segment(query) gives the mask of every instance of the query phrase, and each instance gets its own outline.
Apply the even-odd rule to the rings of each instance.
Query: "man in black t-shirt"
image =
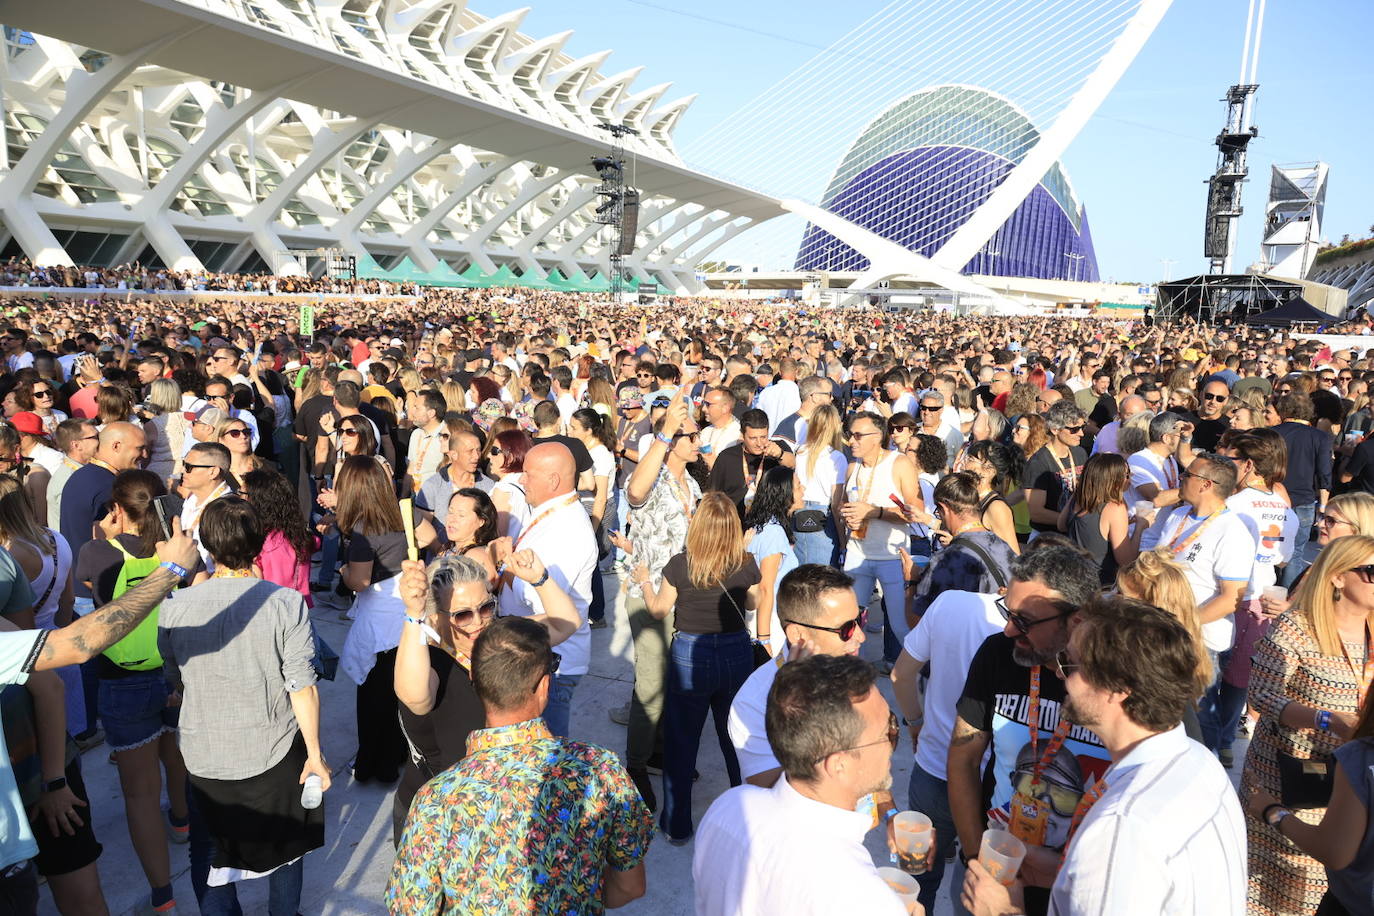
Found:
[[[1230,396],[1230,390],[1225,380],[1214,375],[1203,387],[1198,412],[1198,418],[1193,430],[1192,447],[1195,451],[1214,451],[1221,436],[1231,426],[1224,414],[1225,408]]]
[[[589,452],[583,442],[559,433],[561,418],[557,405],[553,401],[543,400],[536,404],[532,412],[532,418],[538,430],[532,440],[535,445],[545,442],[556,442],[565,446],[571,453],[575,463],[579,490],[592,490],[595,484],[584,486],[591,478],[593,463]]]
[[[1046,913],[1050,887],[1082,796],[1112,762],[1096,734],[1060,718],[1066,691],[1056,660],[1068,644],[1069,617],[1098,591],[1098,573],[1086,554],[1059,538],[1047,537],[1031,544],[1012,566],[1011,584],[1000,608],[1009,620],[1003,632],[989,637],[975,654],[957,708],[948,755],[948,794],[951,814],[959,835],[962,862],[977,857],[984,829],[990,820],[1000,823],[1027,844],[1026,863],[1020,875],[1026,880],[1025,911],[1030,916]],[[951,888],[963,887],[962,876],[956,873]],[[985,752],[989,752],[986,768],[981,767]]]
[[[795,456],[785,441],[769,439],[767,414],[758,409],[749,409],[741,419],[742,438],[740,442],[721,451],[713,464],[706,489],[723,492],[734,502],[742,517],[762,474],[779,464],[795,467]]]

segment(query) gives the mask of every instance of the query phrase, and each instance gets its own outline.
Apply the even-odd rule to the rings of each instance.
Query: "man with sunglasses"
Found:
[[[1129,456],[1130,486],[1127,496],[1128,502],[1149,501],[1157,508],[1167,508],[1179,502],[1180,470],[1191,462],[1194,454],[1192,446],[1192,425],[1171,410],[1156,414],[1151,420],[1148,429],[1148,444],[1145,448]]]
[[[909,911],[879,876],[863,841],[873,822],[872,814],[855,809],[862,798],[891,788],[891,758],[899,732],[898,722],[877,687],[874,667],[853,656],[817,655],[783,665],[777,672],[766,706],[767,733],[782,770],[769,789],[751,783],[728,790],[711,805],[696,831],[693,871],[697,916],[741,916],[764,913],[830,914],[851,913],[878,916],[903,916]]]
[[[1140,913],[1238,916],[1246,909],[1246,823],[1225,770],[1201,747],[1185,735],[1181,722],[1199,687],[1193,639],[1175,616],[1144,603],[1121,598],[1097,598],[1077,614],[1071,639],[1054,663],[1067,695],[1062,716],[1100,738],[1112,761],[1088,796],[1095,799],[1082,815],[1050,893],[1053,911],[1063,916]],[[1002,886],[979,862],[971,862],[962,890],[963,904],[976,916],[1030,912],[1015,900],[1020,886]]]
[[[598,899],[608,909],[622,906],[646,893],[645,859],[654,824],[615,754],[599,747],[553,736],[542,717],[559,666],[546,625],[530,620],[501,616],[488,625],[474,643],[471,666],[472,683],[484,709],[486,727],[469,733],[466,758],[423,786],[412,803],[386,892],[387,909],[395,916],[427,916],[435,913],[584,912]]]
[[[708,390],[701,401],[704,423],[701,429],[700,452],[708,467],[713,467],[717,456],[740,441],[742,433],[739,421],[734,414],[738,398],[729,387],[719,386]]]
[[[1203,385],[1198,411],[1198,421],[1194,426],[1192,445],[1195,450],[1210,451],[1215,449],[1223,433],[1230,428],[1230,423],[1225,414],[1225,408],[1231,397],[1227,382],[1215,375]]]
[[[1045,914],[1050,886],[1081,792],[1108,767],[1108,754],[1098,737],[1084,727],[1072,725],[1060,715],[1066,687],[1053,668],[1055,659],[1068,643],[1068,618],[1099,591],[1098,571],[1087,555],[1058,535],[1047,535],[1013,563],[1007,594],[995,602],[1006,623],[1003,631],[987,638],[974,654],[955,712],[946,764],[950,813],[960,838],[960,862],[976,859],[989,820],[1003,824],[1028,845],[1024,874],[1036,885],[1026,889],[1026,913]],[[1075,785],[1067,787],[1049,777],[1071,759]],[[963,874],[955,874],[954,887],[962,886]]]

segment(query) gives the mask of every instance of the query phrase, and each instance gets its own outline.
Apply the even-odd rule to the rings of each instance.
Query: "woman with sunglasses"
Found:
[[[66,413],[56,409],[57,389],[52,382],[46,379],[22,382],[14,390],[14,400],[19,410],[33,412],[41,418],[49,435],[54,435],[58,424],[68,418]]]
[[[1300,780],[1281,778],[1281,769],[1301,771],[1308,760],[1323,760],[1352,736],[1362,703],[1366,701],[1374,666],[1371,662],[1371,632],[1374,628],[1374,537],[1351,535],[1333,540],[1319,555],[1300,585],[1291,608],[1274,622],[1256,650],[1247,700],[1260,719],[1248,750],[1239,790],[1243,799],[1257,789],[1292,805],[1303,804],[1302,819],[1312,824],[1324,818],[1326,806],[1304,807],[1312,802],[1291,796]],[[1277,835],[1273,827],[1251,814],[1247,819],[1249,859],[1249,908],[1259,912],[1314,912],[1327,889],[1326,873],[1319,862]]]
[[[731,786],[741,784],[740,766],[726,727],[730,703],[754,668],[746,610],[756,607],[761,575],[755,559],[744,547],[743,533],[734,503],[722,492],[706,492],[694,510],[687,531],[685,550],[672,556],[663,569],[661,585],[655,588],[647,566],[636,566],[635,576],[650,614],[661,621],[671,613],[673,629],[663,715],[664,764],[663,777],[664,805],[659,823],[673,845],[684,845],[693,833],[691,802],[694,775],[703,726],[711,713]]]
[[[911,414],[904,411],[900,411],[890,416],[888,424],[888,439],[884,446],[899,453],[905,454],[912,438],[916,433],[918,425],[916,420]]]
[[[340,419],[331,438],[337,441],[332,462],[324,466],[333,468],[333,486],[322,486],[317,499],[319,505],[328,509],[335,509],[338,501],[337,490],[339,474],[345,461],[354,456],[368,457],[375,461],[388,477],[392,477],[390,463],[379,454],[376,435],[371,421],[361,414],[356,414]]]
[[[525,456],[533,445],[529,436],[522,430],[509,430],[496,436],[489,452],[491,472],[497,481],[491,492],[492,500],[498,512],[498,536],[514,538],[519,536],[521,520],[527,515],[529,507],[523,483],[523,465]]]
[[[448,551],[425,568],[420,562],[404,562],[400,589],[406,612],[396,657],[393,688],[400,705],[399,723],[411,750],[393,802],[393,839],[397,844],[413,797],[422,785],[465,757],[468,734],[485,726],[484,710],[471,681],[472,645],[494,618],[497,605],[489,569],[476,555]],[[558,646],[579,629],[581,622],[573,601],[549,574],[534,552],[525,548],[507,558],[506,569],[536,588],[545,613],[531,618],[548,626],[551,645]],[[454,496],[455,504],[465,495],[475,500],[485,495],[471,489]]]
[[[341,575],[343,585],[357,595],[348,614],[355,619],[340,655],[340,670],[358,685],[356,711],[359,752],[354,764],[354,777],[359,781],[393,782],[405,756],[405,742],[397,727],[395,697],[390,684],[405,611],[399,592],[401,564],[407,557],[407,535],[390,477],[371,456],[351,456],[344,461],[335,485],[338,496],[337,526],[347,543]],[[436,532],[427,520],[417,521],[414,540],[421,550],[436,540]]]
[[[229,451],[231,458],[230,474],[237,480],[242,480],[247,473],[263,468],[262,461],[253,452],[251,446],[251,431],[245,422],[238,418],[230,417],[217,428],[214,440],[224,445]]]

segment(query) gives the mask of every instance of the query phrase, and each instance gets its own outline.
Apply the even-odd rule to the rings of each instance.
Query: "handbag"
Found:
[[[794,532],[803,533],[813,533],[823,531],[827,514],[821,510],[813,509],[803,509],[794,512],[791,518],[791,525]]]
[[[1280,800],[1284,806],[1294,809],[1326,808],[1329,804],[1334,784],[1334,769],[1332,759],[1328,756],[1303,759],[1280,751],[1276,754],[1280,778]]]
[[[772,656],[767,647],[757,640],[751,640],[752,666],[755,670],[773,660]],[[748,632],[747,618],[743,612],[720,580],[717,582],[726,597],[739,616],[746,633]]]

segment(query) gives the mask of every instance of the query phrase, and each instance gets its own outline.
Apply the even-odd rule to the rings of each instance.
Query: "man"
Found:
[[[872,815],[854,810],[861,798],[890,788],[892,755],[899,725],[875,683],[875,673],[871,665],[855,657],[818,655],[784,665],[778,672],[767,699],[766,732],[783,774],[770,789],[749,784],[729,790],[712,803],[697,830],[693,860],[697,916],[752,916],[854,913],[895,916],[909,912],[878,874],[862,840],[872,824]]]
[[[946,468],[952,465],[964,441],[964,437],[959,426],[950,425],[944,418],[946,403],[945,395],[933,388],[920,392],[918,412],[919,416],[918,432],[941,439],[945,444],[947,456]]]
[[[99,434],[95,455],[88,463],[73,471],[63,488],[60,504],[60,531],[70,546],[73,556],[79,556],[80,548],[95,537],[94,526],[105,515],[115,477],[119,472],[136,467],[145,454],[145,437],[141,427],[125,422],[116,422],[106,426]],[[75,584],[76,606],[76,614],[88,614],[94,605],[90,591],[79,580]]]
[[[557,442],[541,442],[530,449],[524,460],[523,482],[529,509],[515,540],[502,539],[497,552],[500,562],[512,550],[531,549],[542,559],[549,574],[573,600],[583,624],[575,634],[553,650],[562,658],[559,670],[554,678],[544,715],[550,731],[561,738],[568,735],[571,700],[575,688],[589,667],[591,639],[587,619],[598,552],[590,520],[575,493],[576,468],[570,451]],[[508,573],[507,582],[500,595],[501,614],[527,616],[542,613],[543,605],[534,587]]]
[[[571,369],[566,365],[559,365],[550,369],[548,374],[551,381],[552,388],[551,393],[560,417],[560,432],[566,431],[568,421],[579,406],[577,400],[571,395],[572,377]]]
[[[1084,552],[1061,541],[1029,550],[1015,561],[1007,594],[996,603],[1007,623],[1002,632],[988,637],[974,655],[956,710],[947,759],[948,796],[951,815],[959,836],[962,863],[976,858],[989,820],[1003,824],[1027,844],[1028,873],[1039,876],[1041,886],[1026,888],[1026,913],[1046,913],[1047,892],[1078,801],[1108,766],[1108,755],[1099,738],[1083,726],[1074,726],[1060,715],[1066,691],[1052,664],[1068,643],[1068,617],[1099,591],[1098,571]],[[954,887],[962,885],[962,876],[956,873]]]
[[[166,364],[160,356],[151,355],[142,358],[138,361],[136,370],[137,378],[142,397],[146,398],[152,382],[166,375]]]
[[[430,916],[439,912],[491,916],[509,913],[595,913],[624,905],[644,895],[646,884],[644,861],[654,826],[614,753],[598,747],[555,737],[540,716],[551,694],[559,657],[551,647],[548,628],[538,622],[503,616],[493,621],[475,641],[471,666],[473,686],[485,712],[485,728],[469,733],[465,758],[425,785],[413,800],[385,896],[392,916]]]
[[[27,350],[28,332],[20,328],[10,327],[0,334],[0,346],[3,350],[9,372],[13,373],[32,366],[34,361],[34,355]]]
[[[1194,426],[1192,446],[1196,451],[1215,451],[1222,434],[1230,428],[1230,422],[1225,415],[1225,409],[1230,397],[1230,390],[1226,382],[1218,376],[1214,376],[1203,385],[1198,412],[1198,421]]]
[[[48,483],[46,498],[49,527],[61,525],[61,500],[63,492],[72,474],[95,456],[99,436],[94,421],[78,419],[63,420],[58,426],[54,442],[57,451],[61,453],[62,459]]]
[[[1311,425],[1314,414],[1311,397],[1299,390],[1291,390],[1291,383],[1285,382],[1278,387],[1290,387],[1289,393],[1280,396],[1276,409],[1281,421],[1274,429],[1284,439],[1288,453],[1287,469],[1284,481],[1291,503],[1300,520],[1293,559],[1286,566],[1278,584],[1290,588],[1308,564],[1303,556],[1318,510],[1324,512],[1330,494],[1333,452],[1332,435]]]
[[[923,616],[930,604],[944,591],[953,590],[992,594],[1005,587],[1016,555],[1006,541],[983,526],[977,476],[965,471],[944,476],[934,487],[933,498],[943,529],[951,536],[947,545],[935,555],[917,584],[908,609],[908,623],[913,626]]]
[[[860,610],[854,597],[852,578],[831,566],[816,564],[805,564],[794,569],[784,577],[778,588],[778,616],[782,624],[784,641],[773,664],[763,664],[753,672],[736,694],[730,708],[728,730],[739,760],[741,775],[750,784],[770,789],[783,771],[769,742],[765,726],[766,701],[778,671],[785,662],[809,655],[856,656],[866,639],[863,626],[866,612]]]
[[[447,409],[443,395],[433,387],[412,391],[406,398],[406,412],[414,427],[409,443],[407,454],[406,472],[412,493],[418,492],[426,481],[437,471],[447,449],[448,431],[443,419]]]
[[[751,409],[741,418],[742,440],[718,453],[712,466],[706,489],[722,492],[734,502],[742,517],[751,501],[760,478],[769,470],[780,465],[795,467],[795,456],[785,443],[768,437],[768,416],[760,409]]]
[[[1257,360],[1243,360],[1240,365],[1242,376],[1232,387],[1232,392],[1235,397],[1240,398],[1248,391],[1254,389],[1260,390],[1267,401],[1273,390],[1272,383],[1261,375],[1261,363]],[[1269,367],[1267,358],[1264,363],[1264,368]]]
[[[237,348],[220,342],[223,344],[213,347],[209,355],[206,359],[206,375],[211,376],[221,376],[227,379],[231,385],[252,385],[251,380],[240,371],[243,352]]]
[[[800,404],[796,411],[783,418],[775,427],[771,436],[785,444],[793,453],[805,443],[810,418],[819,407],[832,404],[834,389],[829,379],[822,375],[812,375],[802,380],[799,384]]]
[[[1239,513],[1227,511],[1226,500],[1237,491],[1237,467],[1231,459],[1201,451],[1185,471],[1180,489],[1181,504],[1159,518],[1141,538],[1141,551],[1163,547],[1182,565],[1197,605],[1203,640],[1215,667],[1218,655],[1232,648],[1235,630],[1233,618],[1254,571],[1258,545],[1256,534]],[[1203,700],[1198,713],[1205,744],[1214,751],[1218,750],[1219,685],[1218,681]]]
[[[180,518],[183,526],[196,541],[208,572],[214,572],[213,561],[201,542],[200,531],[200,519],[206,507],[214,500],[233,493],[229,480],[231,456],[225,445],[214,442],[201,442],[192,446],[183,462],[182,489],[185,497]]]
[[[614,484],[617,490],[615,523],[611,530],[624,532],[629,510],[628,501],[625,496],[625,488],[638,463],[641,453],[641,442],[652,433],[652,426],[643,397],[637,384],[631,383],[621,388],[617,395],[617,411],[615,456],[617,460],[617,472]],[[616,547],[617,559],[624,560],[624,552]]]
[[[1092,454],[1107,453],[1118,454],[1117,437],[1122,425],[1134,416],[1148,409],[1144,398],[1135,394],[1130,394],[1121,399],[1116,418],[1102,427],[1093,442]]]
[[[801,394],[796,380],[798,367],[796,361],[788,356],[779,361],[778,378],[758,395],[757,407],[765,413],[768,419],[768,431],[771,435],[783,418],[797,412],[801,403]]]
[[[219,408],[229,417],[242,421],[249,428],[251,449],[257,449],[261,436],[257,419],[250,409],[234,407],[234,383],[222,376],[213,376],[205,382],[205,400],[213,407]]]
[[[1028,461],[1023,478],[1031,525],[1036,532],[1057,532],[1059,511],[1073,493],[1087,456],[1080,444],[1086,419],[1085,413],[1070,401],[1058,400],[1048,408],[1045,419],[1050,438]],[[1042,398],[1051,392],[1041,392]]]
[[[1132,505],[1136,502],[1147,501],[1157,508],[1168,508],[1179,503],[1180,469],[1190,464],[1194,454],[1192,444],[1193,426],[1171,410],[1155,415],[1149,423],[1147,447],[1128,457],[1130,480],[1127,498]]]
[[[1110,392],[1112,377],[1107,371],[1100,369],[1094,373],[1089,387],[1075,392],[1075,404],[1085,411],[1090,429],[1094,434],[1110,422],[1117,412],[1117,402]]]
[[[1082,354],[1078,373],[1073,377],[1067,380],[1066,384],[1075,393],[1092,388],[1094,375],[1103,365],[1101,357],[1090,351]]]
[[[555,443],[563,445],[574,458],[577,476],[577,488],[584,490],[594,489],[592,474],[593,465],[590,453],[581,441],[565,435],[561,431],[563,420],[557,406],[552,401],[542,400],[535,404],[530,416],[538,429],[532,440],[535,445],[543,443]]]
[[[133,588],[98,609],[57,630],[20,630],[0,616],[0,684],[23,684],[35,673],[85,663],[128,635],[181,581],[184,570],[195,565],[195,542],[178,530],[168,542],[159,545],[158,556],[163,563]],[[0,899],[14,916],[34,916],[38,907],[38,873],[30,860],[39,854],[9,761],[10,751],[0,730],[0,759],[7,762],[0,769],[0,806],[5,812],[6,830],[0,832]],[[22,605],[31,606],[35,598],[27,581],[20,573],[0,603],[6,614]],[[73,808],[73,814],[85,818],[89,811]]]
[[[470,430],[462,430],[439,443],[446,448],[447,464],[428,477],[415,495],[415,506],[434,522],[448,518],[448,508],[452,495],[460,489],[474,487],[490,494],[496,481],[480,472],[482,444],[476,433]],[[447,540],[445,526],[437,523],[435,527],[441,539]]]
[[[700,433],[700,450],[708,468],[713,468],[717,455],[741,441],[741,427],[735,416],[737,398],[731,388],[722,386],[708,390],[702,400],[705,424]]]
[[[1142,913],[1182,916],[1239,916],[1246,911],[1246,828],[1236,796],[1222,767],[1184,733],[1180,719],[1196,695],[1196,659],[1191,636],[1175,616],[1144,603],[1116,597],[1097,599],[1079,612],[1067,649],[1055,661],[1067,693],[1063,716],[1098,735],[1113,761],[1098,784],[1100,796],[1083,815],[1051,890],[1051,912],[1065,916]],[[1020,912],[1005,888],[980,863],[971,861],[963,890],[964,904],[978,916]]]
[[[707,392],[713,388],[722,384],[721,374],[723,370],[723,363],[720,357],[713,354],[705,354],[702,358],[697,381],[692,386],[690,392],[690,401],[694,407],[700,406]]]

